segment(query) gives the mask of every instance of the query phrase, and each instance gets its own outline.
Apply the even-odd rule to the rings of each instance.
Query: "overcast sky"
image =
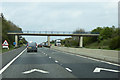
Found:
[[[25,2],[6,2],[2,3],[2,12],[6,18],[6,19],[11,21],[20,27],[24,31],[28,30],[31,31],[74,31],[74,30],[82,28],[83,29],[86,31],[90,31],[96,28],[97,27],[109,26],[110,28],[113,24],[114,25],[117,27],[118,27],[118,3],[116,2],[43,2],[29,2],[31,3]],[[45,41],[46,41],[46,37],[28,37],[27,35],[26,39],[29,41],[35,41],[39,43]],[[51,40],[54,39],[64,38],[66,37],[52,37]],[[0,10],[1,12],[1,8]]]

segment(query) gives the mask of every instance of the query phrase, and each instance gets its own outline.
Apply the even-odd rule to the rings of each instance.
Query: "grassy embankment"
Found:
[[[18,31],[22,32],[22,30],[19,26],[18,28],[18,25],[16,25],[12,22],[6,19],[2,13],[0,19],[1,21],[2,19],[2,44],[6,39],[9,45],[9,50],[7,49],[2,49],[2,53],[9,51],[14,49],[13,42],[15,42],[15,36],[14,35],[10,35],[6,34],[10,31],[12,32],[16,31]],[[26,41],[23,37],[22,39],[22,36],[18,36],[18,41],[19,39],[18,43],[19,47],[24,44],[26,43]]]
[[[14,49],[14,47],[12,46],[8,49],[2,49],[2,53],[10,51]]]
[[[85,48],[97,49],[101,49],[114,50],[120,50],[120,41],[119,43],[120,39],[120,35],[119,31],[120,33],[120,28],[118,28],[114,26],[110,27],[98,27],[94,29],[91,31],[89,32],[95,33],[99,33],[100,35],[96,37],[84,37],[83,40],[83,44]],[[79,38],[77,37],[70,37],[72,38],[67,38],[63,40],[62,41],[62,45],[65,45],[65,47],[78,47],[79,49]],[[86,32],[82,29],[78,30],[77,30],[72,33],[74,34],[80,34]]]
[[[85,48],[96,49],[102,49],[111,50],[109,47],[109,46],[111,39],[105,39],[107,40],[102,40],[100,43],[96,42],[90,44],[85,46]],[[120,50],[120,48],[116,49],[114,50]]]
[[[24,46],[23,44],[21,45],[20,46],[16,48],[12,45],[11,44],[9,49],[2,49],[2,53],[10,51],[18,48]]]

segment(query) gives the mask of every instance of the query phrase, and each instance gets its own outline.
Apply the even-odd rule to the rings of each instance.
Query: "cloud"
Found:
[[[114,9],[117,8],[118,8],[118,2],[110,2],[106,3],[107,4],[103,7],[106,9],[113,9],[114,7]]]
[[[118,2],[120,0],[0,0],[3,2]]]
[[[24,29],[22,30],[27,30],[31,28],[28,28],[33,26],[36,27],[31,30],[33,30],[37,28],[37,27],[41,27],[37,29],[40,30],[58,30],[58,28],[62,27],[64,25],[65,27],[65,25],[67,26],[70,25],[72,21],[74,23],[73,19],[74,20],[76,20],[80,18],[80,15],[81,17],[83,13],[84,12],[78,9],[72,8],[74,9],[68,8],[60,7],[58,6],[62,6],[61,5],[54,7],[54,5],[46,5],[46,6],[36,3],[32,3],[30,4],[23,4],[19,5],[21,4],[12,5],[8,4],[3,6],[4,7],[4,11],[3,11],[9,20],[11,20],[17,24],[21,27]],[[62,30],[66,30],[69,28],[67,27],[65,28],[60,29]],[[13,9],[16,5],[16,9],[13,10]],[[9,15],[7,14],[8,12],[9,14]],[[69,24],[67,25],[66,24],[67,24]]]
[[[74,10],[70,9],[66,10],[67,9],[55,10],[57,9],[49,11],[49,15],[47,12],[45,15],[50,18],[56,19],[61,18],[65,19],[66,18],[70,18],[68,19],[73,18],[77,18],[81,16],[83,12],[79,10]]]
[[[112,3],[106,2],[104,3],[10,3],[4,3],[3,9],[4,9],[3,11],[7,17],[7,19],[11,20],[12,21],[16,24],[23,28],[23,30],[36,30],[37,28],[38,32],[40,30],[54,30],[68,31],[72,31],[79,27],[82,28],[83,28],[88,31],[92,28],[90,27],[98,26],[102,26],[107,25],[116,24],[117,21],[115,20],[117,16],[117,10],[113,8],[109,8],[110,5],[112,5]],[[86,28],[89,27],[91,28]],[[106,7],[107,6],[109,7]],[[33,28],[30,28],[31,27]]]
[[[0,3],[0,14],[2,11],[2,3]]]

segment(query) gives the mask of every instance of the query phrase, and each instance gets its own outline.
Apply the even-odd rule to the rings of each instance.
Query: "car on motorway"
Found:
[[[37,46],[42,48],[43,45],[41,44],[37,44],[39,45]]]
[[[35,42],[28,42],[27,45],[27,52],[28,52],[32,51],[37,52],[37,43]]]
[[[47,42],[44,42],[43,47],[45,47],[50,48],[50,47]]]

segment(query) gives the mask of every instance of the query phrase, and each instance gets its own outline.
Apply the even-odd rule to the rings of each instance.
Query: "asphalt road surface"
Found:
[[[117,72],[119,67],[114,65],[89,59],[75,55],[70,53],[62,52],[54,50],[47,48],[38,48],[38,52],[27,52],[26,50],[7,68],[2,72],[2,77],[5,78],[101,78],[101,80],[103,79],[103,78],[107,80],[107,78],[118,78],[119,72]],[[101,69],[101,71],[98,70]],[[97,71],[99,72],[96,72]]]

